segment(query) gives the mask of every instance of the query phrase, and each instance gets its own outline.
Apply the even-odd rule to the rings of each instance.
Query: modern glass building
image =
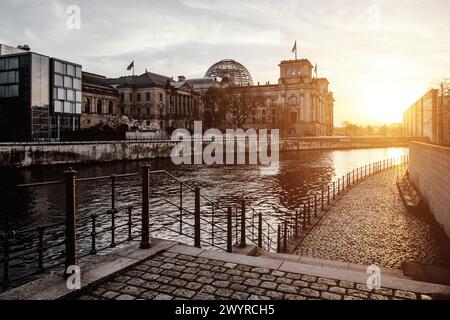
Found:
[[[76,64],[52,58],[32,52],[21,52],[12,54],[0,55],[0,141],[32,141],[55,140],[59,139],[64,131],[79,129],[81,109],[81,66]]]

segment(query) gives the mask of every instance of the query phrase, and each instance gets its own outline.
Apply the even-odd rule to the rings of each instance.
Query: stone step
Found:
[[[368,266],[345,262],[340,261],[336,261],[326,260],[309,257],[286,254],[280,253],[276,253],[268,252],[264,250],[259,249],[252,255],[264,258],[294,262],[307,265],[322,267],[327,267],[331,268],[351,271],[358,272],[366,274]],[[380,269],[382,274],[392,277],[404,279],[411,279],[411,277],[405,275],[402,270],[398,269],[387,268],[381,267]]]

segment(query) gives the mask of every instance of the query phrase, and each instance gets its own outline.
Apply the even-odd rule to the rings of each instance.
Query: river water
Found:
[[[243,198],[254,208],[261,211],[266,218],[276,217],[297,208],[301,202],[302,198],[321,190],[326,185],[352,170],[373,162],[390,158],[397,158],[408,153],[408,148],[381,148],[373,149],[286,152],[280,154],[280,162],[278,167],[239,165],[205,166],[191,165],[174,166],[168,158],[151,161],[152,170],[166,170],[189,185],[200,187],[202,194],[225,203],[233,203]],[[7,216],[14,229],[49,224],[63,221],[64,213],[64,189],[63,185],[34,188],[17,188],[16,184],[58,180],[62,180],[65,167],[60,166],[0,170],[0,217]],[[111,199],[110,190],[110,181],[99,181],[83,182],[78,184],[78,213],[80,217],[87,216],[93,213],[102,213],[110,208]],[[140,172],[140,162],[136,161],[78,165],[72,167],[79,172],[78,178]],[[161,175],[154,175],[152,179],[154,202],[151,209],[158,212],[162,210],[170,211],[176,209],[157,200],[158,195],[163,195],[178,203],[179,184]],[[140,207],[141,177],[136,177],[117,180],[116,202],[118,207],[129,205]],[[183,201],[188,206],[193,202],[193,194],[185,192]]]

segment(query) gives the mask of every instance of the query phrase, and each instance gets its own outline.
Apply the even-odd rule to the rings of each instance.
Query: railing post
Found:
[[[325,210],[324,209],[324,190],[322,187],[321,194],[321,211]]]
[[[307,223],[309,226],[310,222],[311,208],[311,199],[309,196],[308,200],[308,204],[307,219]]]
[[[297,240],[298,236],[298,221],[299,209],[296,209],[295,212],[295,237]]]
[[[307,214],[306,212],[307,208],[305,203],[303,204],[302,219],[302,229],[305,230],[306,228],[306,214]]]
[[[179,196],[180,204],[180,219],[179,234],[182,235],[183,221],[183,185],[181,181],[180,183],[180,192]]]
[[[195,201],[194,222],[194,246],[198,248],[202,247],[201,246],[201,230],[200,225],[201,221],[200,216],[200,188],[196,187],[195,190]]]
[[[333,200],[335,200],[335,181],[333,181]]]
[[[150,197],[151,189],[150,164],[146,163],[141,165],[142,173],[142,221],[141,238],[140,249],[146,249],[150,248],[150,220],[149,222],[150,216]]]
[[[65,270],[64,274],[66,278],[71,275],[66,273],[68,267],[71,266],[76,265],[76,179],[77,171],[70,168],[64,172],[65,176],[66,191],[65,194],[66,199],[65,226]]]
[[[246,247],[246,207],[245,200],[242,200],[241,205],[241,233],[240,246],[242,247]]]
[[[115,221],[116,217],[115,216],[117,211],[115,210],[117,209],[111,209],[113,210],[109,210],[109,212],[111,215],[111,241],[110,248],[114,248],[116,247],[115,238],[115,228],[116,230]]]
[[[95,255],[97,253],[96,246],[96,214],[91,214],[91,251],[91,255]]]
[[[328,183],[327,188],[327,205],[330,205],[330,186]]]
[[[288,241],[287,236],[287,220],[284,220],[284,229],[283,246],[283,252],[287,252],[287,239]]]
[[[111,176],[111,210],[114,210],[115,208],[115,190],[116,180],[117,176],[114,174],[112,175]]]
[[[44,242],[44,229],[45,228],[42,227],[38,228],[38,267],[40,272],[44,271],[43,270],[43,260]]]
[[[132,207],[130,206],[129,205],[127,209],[128,211],[128,241],[131,241],[132,239]]]
[[[261,249],[262,248],[263,242],[263,223],[262,214],[260,211],[258,214],[258,245]]]
[[[4,234],[0,234],[3,238],[3,288],[6,289],[9,285],[9,250],[10,252],[9,245],[9,224],[6,220]]]
[[[228,207],[227,214],[227,252],[232,253],[232,208],[230,207]]]
[[[281,226],[282,225],[278,224],[277,233],[277,253],[281,253]]]
[[[314,197],[314,217],[317,217],[317,194],[315,194]]]

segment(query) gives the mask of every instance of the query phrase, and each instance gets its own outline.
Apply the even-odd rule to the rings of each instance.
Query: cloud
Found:
[[[234,0],[113,1],[63,0],[2,0],[0,15],[0,42],[13,45],[28,43],[34,51],[83,64],[85,70],[113,76],[123,75],[130,60],[135,60],[139,72],[147,69],[166,75],[202,76],[211,64],[223,58],[234,58],[248,67],[256,82],[277,82],[279,74],[277,65],[280,60],[292,58],[290,50],[294,41],[298,39],[300,55],[318,63],[320,75],[328,77],[336,96],[336,112],[337,124],[360,109],[362,99],[354,89],[362,90],[365,86],[376,86],[379,79],[387,78],[402,82],[402,87],[424,88],[450,68],[449,54],[450,44],[445,38],[445,31],[448,27],[449,2],[445,0],[427,1],[419,0],[365,0],[317,0],[313,2],[296,0],[262,0],[258,1]],[[67,7],[73,4],[81,6],[82,30],[66,29]],[[396,107],[399,114],[402,107],[406,108],[409,101],[405,101],[405,106]]]

